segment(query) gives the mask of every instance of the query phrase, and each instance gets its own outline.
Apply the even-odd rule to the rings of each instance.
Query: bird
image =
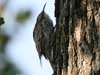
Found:
[[[41,12],[38,16],[37,19],[33,32],[33,36],[37,51],[39,56],[40,61],[41,63],[41,59],[42,55],[47,59],[50,60],[51,56],[51,46],[52,40],[51,42],[53,32],[54,30],[53,23],[49,16],[45,11],[46,2],[45,4],[42,11]]]

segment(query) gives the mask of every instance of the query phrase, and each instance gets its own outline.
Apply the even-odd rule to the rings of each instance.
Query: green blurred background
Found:
[[[53,72],[51,67],[49,61],[42,57],[42,68],[38,57],[38,55],[35,46],[35,45],[32,35],[33,37],[32,33],[36,22],[36,19],[39,14],[42,10],[42,9],[46,1],[47,3],[45,11],[49,14],[50,18],[54,21],[53,22],[55,26],[54,8],[54,0],[20,0],[0,0],[0,75],[52,75]]]

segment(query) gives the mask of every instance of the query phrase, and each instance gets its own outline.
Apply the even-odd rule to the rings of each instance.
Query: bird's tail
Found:
[[[41,66],[42,66],[42,59],[41,61],[42,55],[39,55],[39,58]]]

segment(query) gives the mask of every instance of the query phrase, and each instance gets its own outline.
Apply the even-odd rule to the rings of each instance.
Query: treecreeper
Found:
[[[52,20],[50,18],[47,13],[46,13],[44,9],[45,9],[46,3],[45,4],[42,11],[37,18],[37,19],[33,33],[33,37],[35,42],[36,48],[39,56],[40,62],[41,64],[41,58],[42,54],[44,57],[50,61],[51,61],[52,57],[51,58],[52,53],[51,49],[52,50],[51,48],[52,44],[52,40],[54,29]]]

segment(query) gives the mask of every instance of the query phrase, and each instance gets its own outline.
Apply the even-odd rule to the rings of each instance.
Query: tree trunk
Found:
[[[56,34],[55,39],[53,50],[53,60],[51,64],[53,65],[54,73],[54,75],[100,75],[100,0],[55,0],[55,10],[56,24],[55,29],[56,27],[55,36]]]

